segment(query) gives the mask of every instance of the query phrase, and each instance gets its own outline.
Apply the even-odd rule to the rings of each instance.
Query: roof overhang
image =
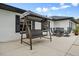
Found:
[[[63,16],[51,16],[52,21],[58,21],[63,20],[74,19],[73,17],[69,17]]]
[[[75,17],[71,17],[63,16],[51,16],[52,21],[57,21],[66,20],[70,20],[74,22],[75,23],[79,23],[73,18]]]
[[[26,11],[28,12],[24,12],[21,16],[22,20],[23,19],[27,16],[29,20],[41,21],[44,20],[49,20],[51,18],[38,14],[31,11]]]
[[[35,22],[37,18],[37,21],[43,19],[44,20],[51,19],[49,17],[38,14],[28,10],[24,10],[16,7],[11,6],[6,4],[0,3],[0,9],[7,10],[12,12],[16,12],[22,14],[23,15],[24,13],[25,17],[27,15],[29,19],[33,20],[35,19]],[[32,18],[33,18],[34,19],[32,19]]]
[[[6,10],[19,13],[23,13],[27,10],[25,10],[15,7],[11,6],[6,4],[0,3],[0,9]]]
[[[78,25],[79,23],[79,19],[75,19],[75,21]]]

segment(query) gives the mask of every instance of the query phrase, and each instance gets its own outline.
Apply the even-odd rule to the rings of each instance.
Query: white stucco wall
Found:
[[[52,28],[53,30],[54,26],[54,21],[50,21],[50,28]]]
[[[68,26],[69,28],[69,20],[61,20],[59,21],[54,21],[54,27],[60,27],[65,29],[66,31]]]
[[[74,30],[76,27],[76,23],[72,22],[72,29]]]
[[[0,9],[0,42],[6,42],[12,40],[16,40],[20,38],[20,34],[19,33],[15,33],[15,15],[20,15],[20,14],[13,12],[8,11]]]

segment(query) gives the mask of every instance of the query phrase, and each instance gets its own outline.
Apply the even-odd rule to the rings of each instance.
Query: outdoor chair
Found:
[[[53,28],[52,32],[55,37],[57,32],[56,28]]]
[[[66,28],[68,29],[64,31],[64,35],[65,37],[69,37],[71,35],[69,35],[71,32],[71,28]]]
[[[63,36],[64,30],[64,28],[57,28],[57,35],[55,35],[59,37]]]
[[[56,27],[58,28],[53,28],[53,31],[51,28],[51,32],[52,32],[54,36],[60,36],[58,37],[63,36],[64,32],[64,28],[62,28]]]

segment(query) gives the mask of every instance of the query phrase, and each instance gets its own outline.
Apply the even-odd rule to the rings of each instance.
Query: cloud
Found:
[[[46,7],[41,8],[43,7],[37,7],[36,10],[38,12],[42,12],[40,13],[44,12],[47,12],[51,10],[57,10],[64,9],[74,6],[75,7],[79,5],[79,3],[72,3],[70,4],[60,3],[59,7],[54,7],[56,6],[46,8]]]
[[[60,3],[60,7],[61,6],[65,5],[65,3]]]
[[[70,3],[72,4],[68,6],[72,6],[71,5],[75,7],[79,5],[79,3]],[[65,5],[65,3],[60,3],[61,6]]]
[[[41,12],[42,10],[43,9],[39,7],[35,9],[37,10],[35,11]]]
[[[60,7],[51,7],[51,10],[54,10],[65,9],[72,6],[68,5],[65,5],[63,2],[61,5],[60,3]]]
[[[73,7],[74,5],[75,7],[79,5],[79,3],[71,3]]]
[[[43,13],[44,12],[47,12],[48,10],[48,8],[42,8]]]
[[[47,12],[48,10],[48,8],[43,8],[40,7],[36,8],[36,11],[39,12]]]
[[[64,9],[72,6],[69,5],[63,5],[58,9]]]
[[[51,7],[51,10],[58,10],[60,8],[56,7]]]

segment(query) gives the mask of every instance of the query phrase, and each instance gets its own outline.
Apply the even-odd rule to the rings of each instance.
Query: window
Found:
[[[69,24],[69,28],[73,29],[72,28],[72,22],[70,20]]]
[[[33,31],[34,29],[35,31],[35,21],[32,21],[32,27],[31,25]]]
[[[15,22],[16,20],[15,25],[16,28],[15,29],[16,33],[20,32],[20,16],[18,15],[15,16]]]
[[[23,22],[20,22],[20,31],[22,31],[23,26]],[[26,24],[25,26],[24,24],[24,28],[23,31],[25,31]]]
[[[31,29],[31,21],[27,21],[27,25],[28,24],[30,31]],[[22,31],[23,26],[23,22],[20,22],[20,31]],[[26,31],[27,29],[26,25],[24,25],[24,27],[23,31]]]
[[[41,23],[39,22],[35,22],[35,29],[41,29]]]
[[[23,26],[23,22],[21,21],[20,20],[20,16],[18,15],[15,16],[16,21],[15,24],[16,22],[15,26],[16,28],[15,29],[16,33],[20,33],[18,32],[22,31]],[[27,21],[27,23],[30,29],[31,29],[31,21]],[[26,25],[24,25],[24,27],[23,31],[27,30],[26,29]]]

